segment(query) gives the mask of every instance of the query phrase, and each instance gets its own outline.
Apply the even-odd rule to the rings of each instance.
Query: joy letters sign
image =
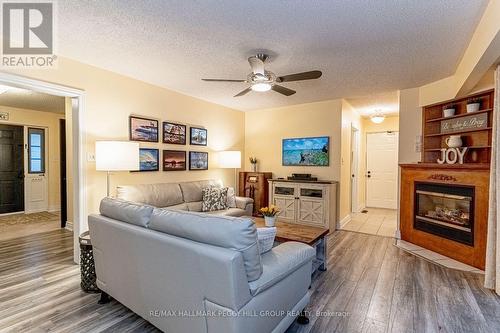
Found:
[[[450,133],[468,130],[486,128],[488,122],[487,113],[481,113],[483,114],[476,115],[464,116],[464,117],[446,120],[441,120],[441,133]]]

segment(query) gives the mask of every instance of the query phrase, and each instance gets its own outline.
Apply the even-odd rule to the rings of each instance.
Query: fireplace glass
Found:
[[[425,231],[442,237],[470,245],[473,245],[473,220],[474,214],[473,210],[474,196],[474,190],[472,187],[443,184],[417,183],[415,187],[415,220],[414,227],[419,230]]]

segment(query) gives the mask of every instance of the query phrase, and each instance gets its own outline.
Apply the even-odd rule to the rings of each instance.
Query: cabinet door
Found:
[[[298,217],[299,223],[314,224],[314,225],[323,226],[324,224],[325,211],[324,202],[322,199],[316,199],[304,197],[301,197],[299,201],[298,208]]]
[[[274,202],[273,204],[279,208],[280,212],[278,215],[278,219],[288,222],[294,222],[296,217],[296,201],[297,201],[294,197],[284,196],[279,196],[275,195],[274,198]]]

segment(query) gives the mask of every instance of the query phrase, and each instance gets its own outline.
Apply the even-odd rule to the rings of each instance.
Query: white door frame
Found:
[[[399,130],[391,131],[393,130],[387,130],[385,131],[380,131],[366,132],[365,135],[365,141],[364,143],[366,148],[368,147],[368,135],[370,134],[391,133],[398,133],[399,136]],[[365,149],[366,150],[364,155],[365,171],[366,173],[368,170],[368,149]],[[399,212],[399,186],[400,188],[399,179],[399,166],[398,169],[398,179],[397,183],[398,189],[396,201],[397,201],[397,208],[396,208]],[[367,202],[368,192],[368,181],[366,181],[365,184],[365,203]],[[397,142],[397,148],[396,150],[398,154],[398,162],[399,160],[399,139]],[[367,174],[364,176],[367,177]]]
[[[351,183],[351,212],[355,213],[359,212],[358,193],[359,181],[358,183],[359,169],[359,136],[360,132],[359,129],[354,126],[351,126],[351,136],[350,159],[351,159],[350,164],[351,168],[350,173]]]
[[[0,84],[8,85],[20,88],[63,97],[70,97],[73,101],[72,115],[73,153],[73,189],[73,232],[74,250],[73,252],[75,264],[79,262],[79,235],[87,229],[86,215],[87,207],[85,159],[86,154],[85,141],[86,143],[84,118],[85,110],[85,91],[60,85],[37,80],[14,74],[0,72]]]

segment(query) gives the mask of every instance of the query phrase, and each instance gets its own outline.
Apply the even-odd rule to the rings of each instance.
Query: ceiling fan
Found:
[[[234,97],[242,96],[251,91],[263,92],[271,90],[275,91],[286,96],[294,95],[296,91],[277,84],[280,83],[306,80],[317,79],[322,76],[322,72],[318,70],[311,71],[281,76],[278,76],[271,71],[265,70],[264,65],[269,56],[261,53],[254,56],[249,57],[248,61],[252,69],[252,72],[248,74],[246,80],[218,79],[202,79],[203,81],[220,82],[245,82],[251,84],[248,88],[235,95]]]

